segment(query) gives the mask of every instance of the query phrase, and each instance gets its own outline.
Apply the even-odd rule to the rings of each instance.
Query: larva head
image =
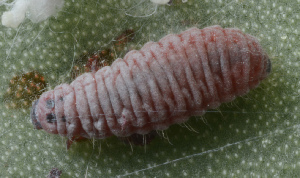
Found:
[[[58,133],[57,128],[56,118],[55,113],[55,109],[54,96],[53,91],[49,91],[44,93],[43,93],[40,98],[34,102],[33,103],[31,111],[31,115],[32,122],[35,128],[38,129],[43,129],[48,132],[51,133],[56,134]]]

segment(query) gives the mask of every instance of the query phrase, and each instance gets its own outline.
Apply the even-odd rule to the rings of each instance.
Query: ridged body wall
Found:
[[[259,84],[261,80],[265,79],[271,70],[271,64],[267,55],[262,49],[257,39],[250,35],[245,34],[237,29],[224,29],[218,26],[213,26],[202,29],[192,28],[178,34],[167,35],[157,42],[148,42],[139,50],[134,50],[127,53],[124,59],[117,59],[111,66],[107,66],[94,73],[85,73],[74,80],[70,85],[66,84],[59,85],[53,90],[44,93],[33,105],[31,116],[36,128],[42,128],[48,132],[70,137],[81,136],[88,138],[105,138],[112,135],[123,137],[128,136],[134,133],[145,134],[153,130],[163,130],[175,123],[184,123],[190,116],[203,114],[208,109],[217,108],[221,103],[231,101],[238,96],[244,95]]]

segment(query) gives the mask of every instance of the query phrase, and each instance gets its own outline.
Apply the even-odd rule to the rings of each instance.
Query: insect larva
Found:
[[[94,73],[86,73],[78,77],[70,84],[61,84],[53,90],[43,93],[41,97],[33,103],[31,114],[32,121],[37,129],[43,129],[49,133],[58,134],[72,138],[81,137],[102,139],[113,135],[124,137],[134,134],[146,134],[153,130],[165,130],[172,124],[185,122],[191,116],[204,114],[205,110],[218,107],[223,102],[228,102],[239,96],[246,94],[249,90],[255,88],[261,80],[265,79],[271,70],[271,62],[255,37],[243,33],[239,30],[230,28],[224,29],[219,26],[213,26],[202,29],[192,28],[176,35],[171,33],[157,42],[148,42],[142,49],[130,51],[123,59],[117,59],[111,66],[107,66]]]

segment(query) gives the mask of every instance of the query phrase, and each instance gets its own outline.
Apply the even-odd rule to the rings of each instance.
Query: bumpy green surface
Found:
[[[53,17],[39,24],[34,24],[27,20],[16,30],[0,26],[0,52],[1,56],[0,79],[0,167],[1,177],[45,177],[54,166],[63,171],[62,177],[167,177],[258,177],[295,177],[300,175],[300,136],[299,105],[300,93],[299,70],[300,52],[299,48],[300,0],[249,0],[190,0],[186,3],[175,0],[172,6],[158,6],[156,12],[151,16],[156,7],[150,1],[130,0],[79,0],[74,2],[67,0],[63,9],[56,18]],[[104,140],[99,140],[75,143],[67,152],[65,145],[66,140],[57,135],[51,135],[39,130],[34,130],[29,117],[29,109],[7,109],[3,97],[12,77],[21,73],[35,70],[44,75],[49,87],[54,88],[58,83],[70,81],[70,73],[74,61],[84,54],[109,47],[113,44],[113,39],[126,29],[133,29],[137,32],[135,39],[127,45],[127,49],[138,49],[146,42],[151,40],[156,41],[168,33],[177,33],[194,26],[201,28],[216,24],[226,27],[236,27],[259,38],[263,47],[271,57],[273,67],[271,75],[255,90],[229,104],[224,104],[217,110],[212,110],[200,118],[192,118],[185,124],[198,132],[192,131],[183,125],[172,126],[146,147],[124,145],[114,137]],[[116,55],[123,57],[125,51]]]

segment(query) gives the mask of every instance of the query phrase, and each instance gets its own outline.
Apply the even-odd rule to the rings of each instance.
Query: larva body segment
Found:
[[[131,51],[122,59],[117,59],[111,66],[107,66],[94,73],[85,73],[74,80],[70,85],[66,84],[59,85],[53,90],[45,92],[33,105],[31,113],[32,122],[37,129],[43,129],[50,133],[57,134],[71,138],[77,137],[96,138],[102,139],[114,135],[121,137],[129,136],[135,133],[140,134],[146,134],[153,130],[165,130],[172,124],[185,122],[191,116],[204,114],[205,110],[218,107],[221,103],[231,101],[237,96],[244,95],[251,89],[256,87],[261,80],[265,79],[271,70],[271,63],[267,55],[262,49],[257,39],[236,29],[224,29],[219,26],[213,26],[202,29],[192,28],[177,35],[172,34],[166,36],[157,42],[148,42],[139,51],[135,50]]]

